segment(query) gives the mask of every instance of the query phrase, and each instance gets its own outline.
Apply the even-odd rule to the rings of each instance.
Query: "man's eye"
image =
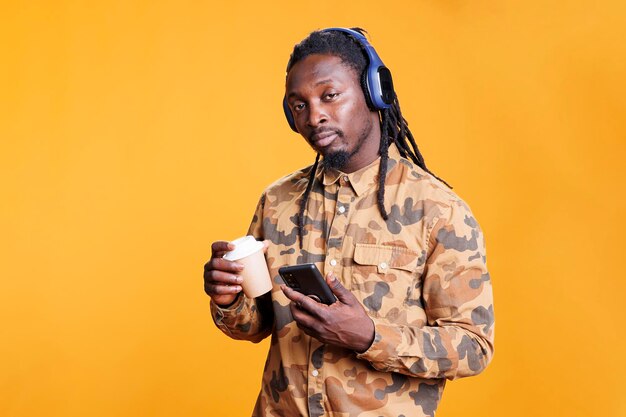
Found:
[[[329,93],[325,95],[326,99],[330,99],[331,100],[337,97],[338,95],[338,93]]]
[[[302,103],[296,103],[298,104],[294,104],[293,107],[294,111],[300,111],[304,109],[305,105]]]

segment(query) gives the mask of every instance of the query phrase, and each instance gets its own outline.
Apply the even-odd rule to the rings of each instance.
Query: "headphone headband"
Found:
[[[394,95],[393,84],[391,74],[365,36],[357,31],[346,28],[333,27],[321,30],[320,32],[324,32],[337,31],[346,33],[357,41],[362,47],[368,58],[368,64],[365,70],[366,85],[364,93],[369,104],[376,110],[381,110],[390,108],[394,99]],[[292,113],[289,107],[285,96],[283,100],[283,109],[288,122],[292,130],[297,131]]]

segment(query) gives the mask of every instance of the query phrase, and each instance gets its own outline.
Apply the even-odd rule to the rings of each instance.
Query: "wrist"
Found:
[[[363,332],[364,338],[362,343],[360,343],[358,347],[353,350],[359,354],[366,352],[370,348],[374,341],[375,335],[375,326],[373,321],[369,317],[367,318],[368,324],[364,328],[368,330]]]
[[[221,309],[228,309],[230,308],[237,303],[241,295],[241,293],[237,293],[235,297],[231,302],[227,303],[220,303],[214,300],[213,301],[216,305],[218,307]]]

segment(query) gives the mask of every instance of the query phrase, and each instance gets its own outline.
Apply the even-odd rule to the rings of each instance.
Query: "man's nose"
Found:
[[[309,104],[309,111],[307,123],[309,126],[315,128],[322,124],[326,123],[328,119],[326,112],[321,104]]]

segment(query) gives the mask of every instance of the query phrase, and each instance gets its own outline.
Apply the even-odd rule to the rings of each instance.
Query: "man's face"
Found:
[[[356,71],[347,65],[338,56],[315,54],[307,57],[295,64],[288,73],[286,87],[286,97],[299,133],[304,137],[314,150],[324,156],[324,164],[352,173],[377,159],[380,141],[380,130],[378,114],[368,108]]]

